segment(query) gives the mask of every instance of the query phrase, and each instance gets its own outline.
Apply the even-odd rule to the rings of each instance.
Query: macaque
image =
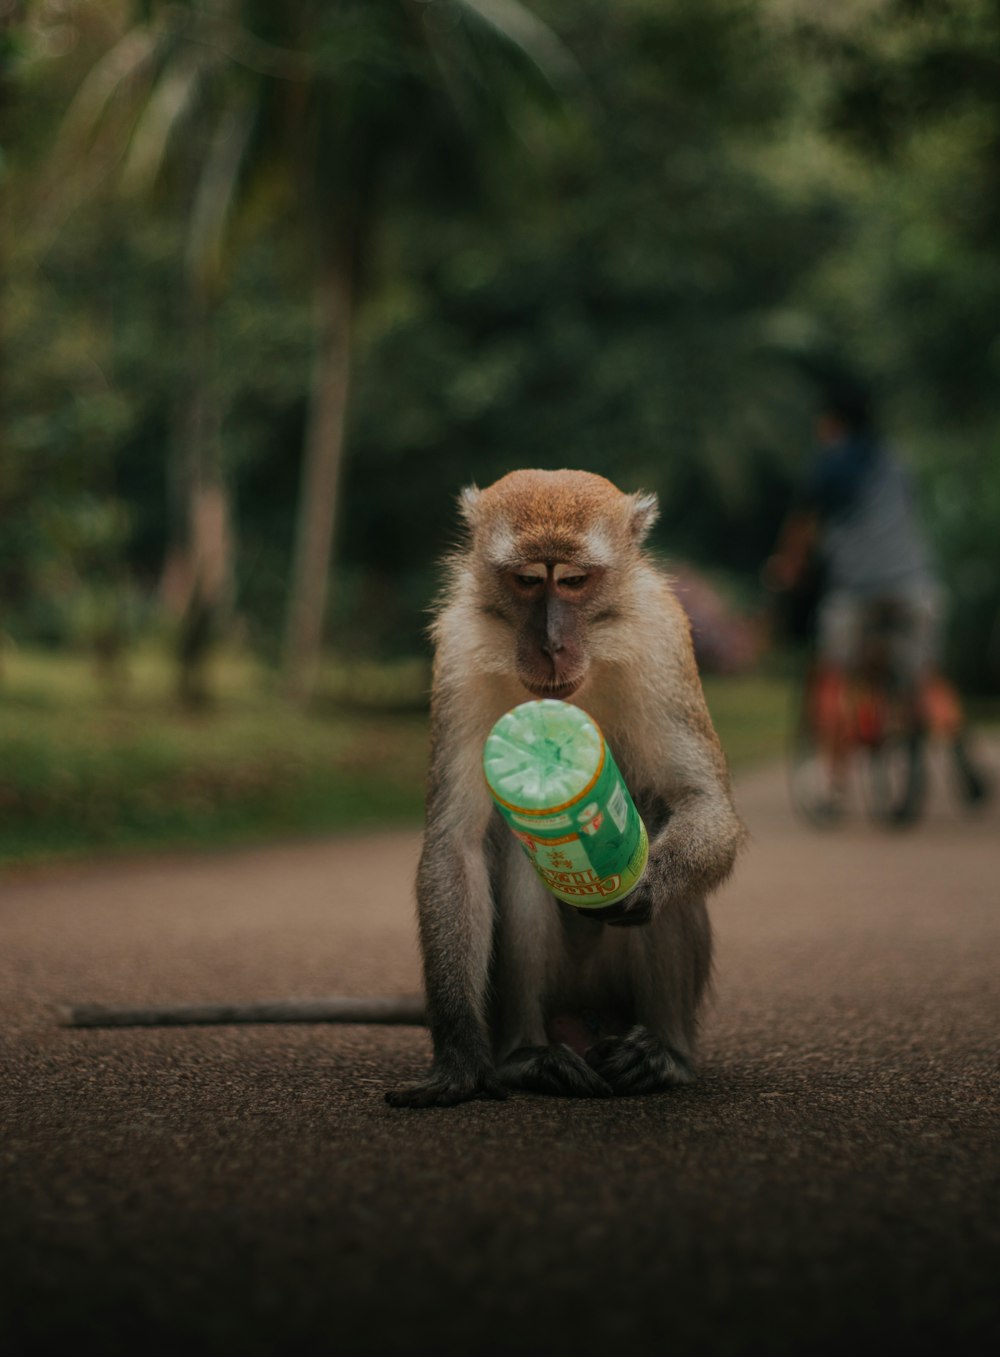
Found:
[[[461,496],[466,541],[449,559],[446,590],[433,627],[432,751],[424,842],[416,883],[426,999],[322,999],[126,1010],[86,1006],[66,1010],[62,1020],[75,1026],[307,1021],[429,1023],[435,1054],[424,1079],[386,1094],[393,1107],[424,1107],[506,1096],[510,1089],[577,1097],[643,1094],[691,1080],[698,1015],[710,977],[712,942],[705,898],[727,878],[746,835],[734,808],[727,768],[703,698],[686,619],[664,573],[641,548],[658,510],[654,495],[623,493],[601,476],[577,471],[522,470]],[[548,893],[491,801],[482,766],[484,741],[499,716],[532,697],[552,697],[579,704],[600,726],[647,828],[651,848],[645,875],[628,897],[602,909],[576,910]]]
[[[642,1094],[690,1081],[699,1012],[711,974],[711,937],[705,898],[729,876],[745,833],[734,808],[726,764],[705,704],[693,656],[687,620],[664,574],[642,548],[658,511],[654,495],[623,493],[601,476],[578,471],[521,470],[481,491],[471,486],[460,498],[466,541],[448,560],[447,586],[433,628],[432,748],[424,844],[417,877],[418,916],[434,1062],[424,1079],[386,1094],[395,1107],[422,1107],[506,1096],[510,1089],[579,1097]],[[491,802],[481,763],[485,738],[501,714],[532,697],[552,697],[579,704],[600,725],[647,827],[651,849],[645,877],[628,897],[607,909],[579,911],[549,895]]]

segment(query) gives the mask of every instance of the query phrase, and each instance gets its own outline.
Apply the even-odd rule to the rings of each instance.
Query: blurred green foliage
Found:
[[[198,190],[224,112],[252,108],[247,155],[213,248],[209,373],[218,404],[221,463],[236,508],[234,624],[259,656],[274,658],[284,615],[315,339],[310,252],[353,193],[364,198],[364,277],[327,636],[342,656],[402,656],[420,649],[436,560],[454,532],[453,499],[460,486],[523,465],[584,467],[661,494],[660,551],[726,572],[750,598],[810,440],[816,368],[835,357],[871,374],[883,395],[886,425],[917,467],[928,524],[953,598],[952,658],[966,687],[1000,690],[1000,585],[994,534],[1000,515],[1000,9],[994,0],[881,0],[826,7],[800,0],[551,0],[499,8],[522,16],[529,47],[566,68],[545,97],[511,50],[484,42],[491,6],[436,0],[191,4],[26,0],[4,32],[4,294],[0,482],[0,628],[17,640],[119,647],[155,625],[158,582],[172,531],[172,445],[191,359],[184,281]],[[101,135],[66,156],[67,109],[137,19],[167,34],[172,60],[206,63],[205,95],[169,134],[181,154],[140,194],[123,173],[155,152],[135,88],[109,109]],[[225,38],[204,50],[191,40],[192,14],[218,14]],[[554,57],[530,23],[543,18],[562,43]],[[505,100],[486,97],[502,76]],[[414,45],[412,24],[434,42]]]
[[[215,705],[207,711],[185,712],[174,702],[171,669],[164,651],[144,645],[128,657],[128,683],[112,696],[87,658],[8,646],[0,715],[0,869],[63,858],[170,847],[205,847],[298,834],[344,832],[420,823],[428,743],[424,705],[429,676],[424,662],[326,664],[321,676],[322,699],[305,711],[280,700],[271,670],[242,654],[224,651],[215,656],[212,677]],[[707,681],[708,701],[734,767],[742,767],[775,754],[784,734],[789,703],[787,680],[777,676]]]
[[[216,655],[212,677],[216,706],[200,713],[185,713],[173,699],[172,677],[165,653],[145,646],[128,658],[128,683],[112,696],[86,658],[11,648],[5,658],[4,697],[0,711],[0,864],[16,865],[93,852],[109,853],[168,846],[194,847],[313,832],[341,832],[417,821],[421,815],[427,739],[422,701],[427,679],[423,665],[372,670],[328,668],[322,677],[327,700],[308,713],[279,701],[272,675],[244,655]],[[365,710],[352,707],[351,698],[364,687]]]

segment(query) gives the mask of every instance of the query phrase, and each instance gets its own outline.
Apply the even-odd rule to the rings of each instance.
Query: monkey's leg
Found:
[[[703,901],[673,904],[662,911],[647,929],[630,931],[617,937],[629,974],[636,1023],[622,1035],[605,1037],[588,1050],[586,1058],[591,1067],[620,1095],[646,1094],[690,1082],[694,1078],[692,1057],[698,1010],[710,972],[711,934]]]
[[[516,840],[500,823],[493,839],[493,859],[496,864],[495,887],[497,905],[495,943],[491,972],[492,1013],[491,1024],[495,1054],[501,1065],[514,1050],[548,1045],[544,1008],[546,996],[557,979],[562,942],[559,910],[552,896],[545,890]]]
[[[561,968],[572,965],[566,955],[566,935],[558,904],[542,886],[515,839],[503,827],[496,843],[498,916],[493,980],[495,1045],[499,1059],[499,1076],[507,1088],[567,1097],[607,1097],[612,1091],[569,1044],[548,1041],[544,1009],[547,996],[559,982]],[[599,941],[596,929],[587,943]]]
[[[426,840],[417,885],[428,1016],[434,1047],[433,1067],[423,1080],[386,1094],[386,1101],[397,1107],[451,1106],[472,1099],[505,1098],[508,1094],[496,1073],[485,1017],[489,959],[492,945],[492,915],[491,888],[483,850],[456,845],[445,836]]]

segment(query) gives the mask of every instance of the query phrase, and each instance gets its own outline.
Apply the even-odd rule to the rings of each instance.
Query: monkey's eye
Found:
[[[521,587],[527,589],[533,588],[540,585],[544,582],[540,576],[515,574],[514,578],[516,583]]]
[[[586,584],[589,577],[585,574],[565,576],[558,581],[560,587],[575,591],[581,590]]]

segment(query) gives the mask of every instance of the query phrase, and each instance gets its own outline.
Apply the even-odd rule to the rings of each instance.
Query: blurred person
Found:
[[[890,652],[893,681],[905,711],[912,744],[909,785],[895,815],[903,823],[916,817],[923,797],[923,748],[928,732],[948,737],[963,799],[972,805],[988,796],[987,781],[970,757],[964,734],[965,721],[959,696],[940,671],[939,658],[945,598],[931,561],[907,470],[879,433],[869,393],[860,385],[846,382],[828,389],[816,422],[817,448],[763,575],[768,586],[787,595],[811,590],[815,598],[816,676],[812,717],[827,767],[826,808],[833,817],[842,810],[851,734],[847,727],[847,685],[859,666],[867,627],[877,615]]]

